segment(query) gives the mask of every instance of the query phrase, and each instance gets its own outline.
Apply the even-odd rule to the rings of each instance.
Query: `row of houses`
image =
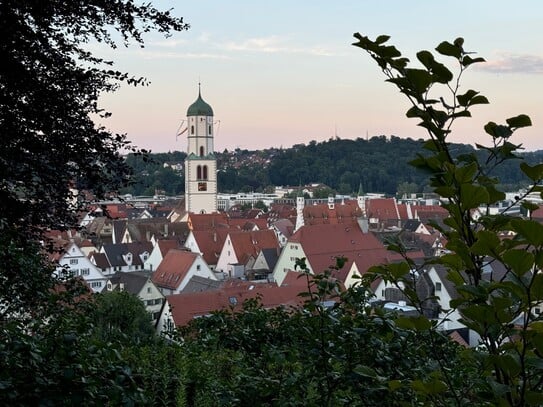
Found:
[[[387,250],[383,242],[392,235],[400,238],[409,249],[408,256],[418,263],[444,252],[446,242],[433,225],[442,221],[447,214],[440,206],[399,204],[394,198],[378,198],[367,200],[341,200],[294,207],[284,204],[271,207],[269,213],[251,211],[255,218],[233,217],[227,213],[170,215],[145,219],[105,219],[97,217],[86,225],[86,232],[52,232],[52,237],[63,243],[65,250],[56,252],[58,264],[57,273],[66,273],[83,278],[94,292],[123,289],[137,294],[145,304],[159,330],[165,326],[180,325],[222,307],[237,308],[246,299],[259,295],[266,306],[300,303],[297,294],[307,288],[294,266],[297,258],[304,258],[311,273],[319,273],[333,265],[336,257],[346,257],[346,264],[335,276],[345,288],[353,285],[371,266],[401,261],[400,256]],[[428,316],[445,320],[448,301],[456,295],[441,269],[433,267],[417,270],[418,289],[440,297],[428,306]],[[400,292],[377,280],[372,286],[377,300],[395,304],[399,307],[408,307]],[[448,331],[462,328],[454,316],[449,315],[441,326]],[[110,237],[106,244],[102,231],[105,227]]]

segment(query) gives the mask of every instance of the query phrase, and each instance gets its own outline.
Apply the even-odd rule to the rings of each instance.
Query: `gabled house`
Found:
[[[431,235],[429,234],[431,234],[427,227],[419,220],[417,219],[411,219],[406,221],[403,225],[403,230],[417,234]]]
[[[422,223],[427,224],[431,221],[441,224],[443,220],[449,215],[447,210],[441,206],[437,205],[414,205],[412,208],[414,219],[419,219]]]
[[[272,224],[270,228],[276,235],[279,243],[281,247],[284,247],[287,241],[292,235],[294,231],[294,224],[288,219],[279,219]]]
[[[297,307],[302,305],[304,299],[298,295],[303,289],[299,286],[290,286],[278,287],[274,284],[257,284],[244,283],[234,286],[226,286],[218,290],[174,295],[167,296],[169,308],[164,307],[158,326],[159,330],[169,326],[181,327],[187,324],[193,319],[208,316],[211,312],[225,309],[240,310],[244,301],[258,297],[265,308],[273,308],[283,306]]]
[[[359,218],[363,215],[361,208],[359,208],[357,200],[343,200],[340,202],[335,202],[334,198],[330,197],[327,203],[321,203],[310,205],[304,205],[303,212],[304,224],[307,225],[330,224],[348,224],[357,223]]]
[[[280,247],[274,232],[270,230],[260,230],[251,232],[235,231],[230,231],[225,241],[218,260],[216,270],[225,273],[230,277],[244,277],[245,270],[252,268],[257,257],[260,251],[264,249],[272,249],[279,250]]]
[[[125,243],[147,241],[152,241],[153,243],[160,239],[173,239],[177,240],[182,244],[185,242],[189,232],[188,226],[186,222],[181,222],[171,223],[164,217],[160,218],[138,219],[130,219],[126,221],[126,227],[121,242]]]
[[[169,250],[174,249],[182,249],[182,245],[177,240],[165,239],[161,239],[156,242],[149,256],[145,262],[144,265],[145,270],[153,271],[156,270]]]
[[[152,281],[149,273],[137,272],[124,273],[122,272],[118,272],[109,278],[108,291],[125,291],[135,295],[142,301],[147,311],[151,316],[154,325],[158,320],[164,299],[164,297],[160,291]]]
[[[254,270],[262,270],[273,271],[274,267],[278,260],[280,252],[277,248],[265,248],[261,249],[257,256],[253,265]]]
[[[152,275],[152,281],[160,290],[165,295],[178,294],[183,290],[193,276],[198,276],[212,280],[217,279],[200,254],[177,249],[173,249],[168,251],[161,263]]]
[[[363,274],[372,266],[388,262],[392,255],[376,237],[370,232],[364,233],[358,224],[323,224],[310,226],[302,226],[288,241],[280,255],[273,272],[273,277],[277,284],[281,285],[289,271],[294,271],[296,258],[306,258],[306,264],[311,273],[319,274],[335,264],[335,257],[346,257],[347,261],[342,270],[337,273],[336,277],[346,285],[350,285],[355,274]]]
[[[105,253],[95,252],[90,253],[87,257],[88,257],[92,264],[99,268],[103,274],[107,276],[111,275],[115,273],[114,269],[111,265]]]
[[[240,218],[229,218],[228,220],[230,228],[238,229],[239,230],[250,231],[263,230],[267,229],[267,220],[264,218],[256,218],[252,219]]]
[[[417,294],[419,298],[426,299],[423,303],[423,312],[426,316],[439,322],[439,329],[449,332],[467,330],[465,325],[461,322],[459,310],[451,310],[450,301],[459,297],[459,295],[455,287],[454,283],[447,278],[448,270],[444,267],[438,264],[428,266],[420,272],[413,272]],[[408,300],[398,288],[379,280],[378,284],[374,289],[374,293],[377,299],[385,302],[402,303],[408,303]],[[496,261],[485,266],[483,271],[482,278],[488,281],[502,281],[507,278],[505,266]],[[471,346],[477,345],[477,338],[469,332],[465,338]],[[464,274],[463,278],[468,278]]]
[[[295,224],[297,215],[296,207],[290,204],[273,203],[270,208],[267,214],[267,219],[269,224],[272,224],[277,221],[282,219],[286,219],[290,220],[293,225]]]
[[[366,215],[369,220],[370,229],[381,230],[388,228],[401,228],[402,220],[396,199],[394,198],[376,198],[372,199],[365,200],[365,209]]]
[[[69,275],[73,277],[79,277],[84,279],[93,292],[101,292],[106,286],[107,278],[98,267],[97,267],[89,260],[85,254],[75,243],[71,243],[60,257],[58,260],[58,265],[56,271],[56,275],[59,276]]]
[[[153,246],[151,242],[131,242],[133,243],[107,244],[103,245],[100,252],[105,254],[110,265],[114,272],[121,271],[126,272],[142,270],[144,269],[144,265],[153,249]]]
[[[226,239],[230,230],[226,228],[217,228],[219,229],[201,230],[191,230],[185,243],[185,247],[192,252],[201,254],[211,270],[216,270],[217,263]]]

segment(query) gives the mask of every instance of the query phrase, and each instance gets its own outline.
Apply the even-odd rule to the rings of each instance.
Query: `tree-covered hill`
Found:
[[[336,138],[321,142],[312,141],[307,144],[299,144],[287,149],[269,149],[253,151],[237,149],[233,151],[216,152],[219,171],[218,177],[219,191],[224,192],[253,191],[264,191],[275,185],[296,185],[312,183],[324,183],[340,193],[358,192],[360,184],[365,192],[382,192],[394,195],[398,190],[415,192],[424,190],[427,185],[427,175],[408,164],[420,151],[424,141],[407,138],[379,136],[366,139],[349,140]],[[134,170],[134,185],[121,191],[125,193],[152,195],[157,189],[171,195],[184,193],[184,177],[182,169],[175,169],[175,164],[182,164],[186,154],[178,152],[151,154],[151,160],[143,161],[141,156],[128,155],[127,160]],[[511,160],[496,169],[493,175],[500,179],[502,188],[508,190],[523,186],[523,179],[516,160]],[[454,144],[451,151],[456,155],[467,154],[475,154],[483,162],[485,158],[485,152],[464,144]],[[521,153],[522,157],[529,163],[542,162],[543,151]]]

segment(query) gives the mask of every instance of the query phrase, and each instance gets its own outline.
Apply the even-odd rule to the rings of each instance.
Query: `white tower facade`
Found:
[[[187,212],[196,213],[210,213],[217,212],[217,169],[216,158],[214,154],[214,144],[213,111],[210,105],[203,100],[199,89],[198,99],[187,109],[187,131],[188,137],[187,157],[185,161],[185,208]]]
[[[305,199],[300,188],[300,191],[296,199],[296,209],[297,215],[296,220],[295,231],[296,231],[305,225],[303,213],[305,205]]]

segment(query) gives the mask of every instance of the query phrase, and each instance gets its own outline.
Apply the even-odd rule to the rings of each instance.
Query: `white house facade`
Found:
[[[75,243],[71,243],[66,251],[59,260],[59,266],[57,267],[56,274],[62,276],[64,272],[74,277],[82,277],[85,281],[94,292],[101,292],[106,287],[107,277],[87,258],[85,254]]]

